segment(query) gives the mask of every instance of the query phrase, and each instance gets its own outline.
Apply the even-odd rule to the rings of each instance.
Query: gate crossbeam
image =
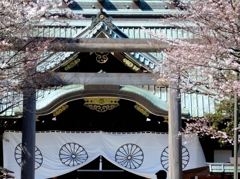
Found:
[[[48,81],[50,81],[49,85],[51,86],[66,85],[76,84],[93,85],[159,85],[158,82],[158,78],[159,80],[160,76],[156,74],[151,74],[131,73],[57,73],[51,78],[53,79]]]
[[[32,44],[28,42],[33,41],[32,46],[36,45],[37,44],[33,42],[42,43],[40,42],[45,42],[46,40],[51,41],[47,49],[48,51],[52,51],[59,52],[57,51],[66,52],[121,52],[158,52],[167,48],[170,48],[168,44],[155,39],[132,39],[126,38],[122,39],[118,38],[113,39],[111,38],[51,38],[32,38],[27,40],[21,39],[16,39],[10,42],[14,45],[8,47],[10,48],[8,49],[15,50],[25,50],[26,46],[28,47]]]

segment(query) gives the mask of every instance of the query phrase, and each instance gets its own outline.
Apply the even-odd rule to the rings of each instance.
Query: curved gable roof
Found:
[[[103,33],[104,34],[105,34],[107,38],[129,38],[129,36],[125,34],[122,30],[112,23],[112,18],[102,11],[101,11],[95,16],[97,17],[92,17],[92,21],[91,25],[87,26],[84,28],[79,32],[72,34],[71,35],[72,38],[78,37],[79,38],[97,38],[99,34]],[[40,71],[44,71],[45,69],[49,70],[50,69],[54,69],[60,66],[62,63],[67,61],[77,54],[78,53],[70,52],[56,52],[51,55],[41,62],[39,64],[37,68]],[[156,57],[149,53],[135,53],[137,52],[126,53],[122,52],[127,56],[133,61],[140,64],[150,71],[157,71],[158,69],[158,61]],[[49,30],[49,33],[51,33],[51,30]],[[53,31],[56,29],[52,29]]]
[[[120,86],[116,88],[112,88],[112,90],[99,90],[98,88],[89,90],[88,88],[83,85],[68,85],[54,91],[48,94],[41,98],[37,102],[37,115],[40,116],[49,114],[54,112],[58,107],[71,101],[82,99],[88,97],[116,97],[127,100],[135,102],[143,106],[151,113],[158,116],[168,116],[168,106],[167,102],[160,99],[155,96],[150,92],[134,86],[126,85]],[[15,114],[21,115],[22,108],[15,108]],[[188,116],[188,111],[183,108],[182,113],[184,116]]]

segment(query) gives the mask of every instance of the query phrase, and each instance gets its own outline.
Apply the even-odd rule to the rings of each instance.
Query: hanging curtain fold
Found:
[[[52,131],[48,132],[40,132],[36,133],[35,162],[35,179],[44,179],[62,175],[75,170],[89,163],[101,155],[115,165],[122,169],[147,178],[155,178],[155,173],[161,170],[168,171],[168,135],[166,134],[145,132],[129,133],[113,133],[97,131],[95,132],[79,132]],[[16,179],[20,179],[21,152],[22,147],[21,140],[21,133],[19,132],[9,131],[4,133],[3,147],[4,161],[4,167],[10,170],[14,171],[14,175]],[[183,137],[182,153],[183,169],[186,170],[206,166],[206,163],[202,148],[196,135],[193,135],[189,138]]]

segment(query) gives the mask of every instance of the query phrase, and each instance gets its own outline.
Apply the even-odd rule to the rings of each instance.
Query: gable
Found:
[[[129,38],[125,33],[112,23],[112,18],[108,16],[105,12],[100,11],[96,16],[97,17],[92,17],[92,21],[91,25],[87,26],[88,27],[83,28],[81,32],[76,32],[73,34],[69,32],[69,34],[66,34],[65,32],[65,37],[68,37],[68,35],[72,38],[76,37],[81,38]],[[153,54],[147,53],[140,53],[132,52],[130,53],[122,52],[120,56],[126,56],[124,57],[132,63],[125,60],[127,64],[127,65],[133,63],[134,64],[142,67],[142,71],[147,71],[152,72],[157,70],[158,62],[157,58],[152,55]],[[68,63],[74,59],[71,58],[78,54],[79,53],[69,52],[57,52],[55,53],[54,53],[38,65],[37,69],[40,71],[44,71],[44,69],[54,69],[52,70],[59,68],[60,65]],[[51,31],[55,31],[55,29],[50,29],[49,27],[49,32],[47,33],[51,33]],[[116,57],[119,56],[118,54]]]
[[[69,72],[97,72],[101,71],[107,73],[141,73],[145,71],[147,71],[147,69],[143,67],[138,63],[135,62],[130,58],[123,53],[103,52],[102,53],[96,52],[92,52],[88,53],[79,53],[75,55],[69,60],[54,71]]]

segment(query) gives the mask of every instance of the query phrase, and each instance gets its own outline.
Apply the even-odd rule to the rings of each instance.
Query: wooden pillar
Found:
[[[238,130],[234,130],[234,179],[238,179]],[[234,94],[234,129],[238,128],[238,94],[236,91]],[[239,74],[237,74],[236,77],[236,81],[240,80],[239,79]]]
[[[21,179],[34,179],[35,177],[35,142],[36,120],[36,90],[34,86],[34,79],[32,79],[33,74],[36,72],[35,69],[28,68],[30,69],[26,69],[26,77],[24,82],[23,83],[23,109],[22,130],[22,151],[21,172]]]
[[[23,110],[22,131],[22,158],[21,175],[21,179],[34,179],[35,171],[35,140],[36,120],[36,96],[35,89],[31,88],[26,88],[28,89],[24,89],[23,96]]]
[[[168,93],[169,97],[169,173],[170,179],[182,179],[182,139],[180,135],[179,137],[179,133],[181,130],[181,100],[179,87],[177,83],[171,81],[169,84],[169,89]]]

